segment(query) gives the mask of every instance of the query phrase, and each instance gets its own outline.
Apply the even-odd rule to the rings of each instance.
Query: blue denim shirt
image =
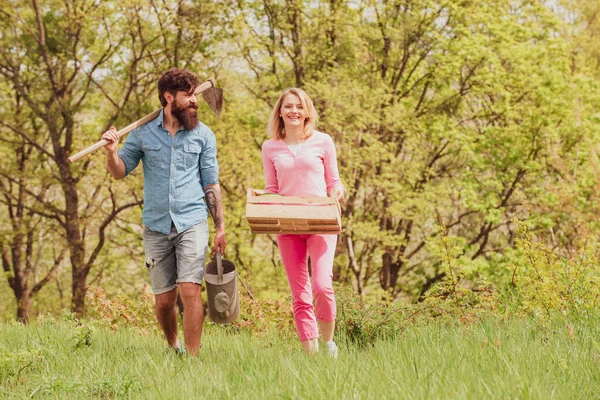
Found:
[[[163,126],[164,108],[156,119],[132,131],[118,153],[125,165],[125,176],[136,168],[140,160],[142,160],[144,176],[144,205],[142,217],[143,223],[153,231],[169,234],[172,221],[179,233],[206,219],[208,215],[207,207],[204,200],[204,187],[218,182],[218,164],[216,156],[216,139],[214,133],[201,122],[195,129],[188,131],[181,127],[173,137]]]

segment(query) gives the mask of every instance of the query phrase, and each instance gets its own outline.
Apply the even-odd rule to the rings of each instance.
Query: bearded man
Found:
[[[185,353],[185,347],[191,355],[196,355],[200,347],[204,312],[200,293],[204,272],[204,263],[209,241],[207,219],[209,211],[216,226],[216,232],[212,252],[220,251],[224,255],[226,243],[221,191],[219,187],[216,139],[212,131],[198,120],[197,112],[198,106],[195,92],[200,80],[189,71],[174,68],[163,74],[158,82],[158,96],[163,108],[158,117],[130,133],[122,148],[118,151],[117,130],[113,126],[101,136],[110,143],[105,146],[107,158],[106,165],[108,170],[115,179],[123,179],[142,161],[144,174],[144,205],[142,219],[144,227],[143,240],[146,264],[155,297],[155,313],[169,346],[179,353]],[[185,345],[178,339],[177,300],[177,289],[183,304],[183,326]]]

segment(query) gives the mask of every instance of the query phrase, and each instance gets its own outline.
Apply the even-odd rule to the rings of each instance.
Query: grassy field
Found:
[[[25,326],[14,323],[0,324],[0,398],[94,398],[221,399],[238,398],[261,399],[531,399],[591,399],[600,397],[600,327],[597,320],[574,323],[558,321],[544,327],[531,321],[515,319],[503,322],[489,320],[468,325],[433,323],[410,328],[393,340],[380,341],[364,348],[358,348],[337,335],[341,350],[337,362],[322,354],[309,358],[304,356],[295,340],[233,332],[214,325],[206,325],[201,355],[197,358],[181,357],[166,350],[162,339],[154,335],[144,335],[125,329],[114,331],[78,325],[69,321],[44,320]]]

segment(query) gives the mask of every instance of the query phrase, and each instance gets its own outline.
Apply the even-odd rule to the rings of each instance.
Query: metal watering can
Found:
[[[214,322],[220,324],[230,323],[236,320],[240,313],[238,290],[237,290],[236,267],[232,261],[222,258],[220,251],[217,251],[216,258],[205,265],[205,279],[207,292],[208,308],[208,316]]]

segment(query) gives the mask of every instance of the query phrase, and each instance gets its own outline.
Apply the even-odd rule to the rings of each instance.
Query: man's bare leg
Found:
[[[179,287],[181,299],[184,307],[183,320],[183,326],[185,343],[186,347],[190,354],[194,356],[198,354],[199,347],[200,347],[203,323],[204,319],[204,312],[202,300],[200,295],[201,289],[200,285],[193,283],[180,283]]]
[[[177,295],[177,290],[176,288],[168,292],[157,295],[155,295],[155,311],[158,322],[162,329],[169,346],[169,347],[173,347],[177,345],[178,327],[177,314],[175,306]]]

